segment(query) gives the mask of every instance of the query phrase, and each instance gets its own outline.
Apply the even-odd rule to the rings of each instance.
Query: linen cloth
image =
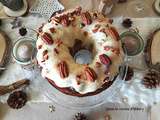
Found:
[[[51,103],[50,99],[47,98],[44,93],[46,91],[41,91],[41,87],[40,87],[44,80],[41,76],[39,71],[37,69],[32,71],[29,71],[21,68],[21,66],[15,63],[11,62],[7,67],[7,69],[1,77],[0,75],[0,84],[3,85],[8,84],[20,79],[27,78],[31,80],[31,84],[26,90],[27,92],[30,96],[30,100],[28,103],[29,105],[34,103],[39,104],[42,102],[45,103]],[[140,84],[140,80],[143,76],[143,74],[142,74],[137,71],[132,81],[124,83],[121,89],[117,94],[117,96],[113,99],[111,99],[112,103],[120,103],[120,105],[123,104],[122,99],[124,97],[128,98],[128,100],[127,104],[131,106],[133,105],[133,106],[137,104],[142,104],[142,106],[146,106],[151,103],[157,102],[158,104],[160,101],[160,89],[156,89],[150,90],[146,89]],[[146,43],[147,36],[151,33],[151,32],[160,27],[160,19],[158,18],[134,18],[132,19],[133,23],[133,27],[137,27],[139,29],[140,33]],[[40,16],[31,15],[25,18],[21,18],[25,26],[35,29],[42,23],[45,22],[45,19],[40,17]],[[6,20],[4,24],[1,26],[5,29],[3,29],[9,36],[14,43],[17,39],[18,31],[18,29],[11,29],[11,25],[10,24],[11,20]],[[133,57],[132,65],[134,66],[135,65],[142,69],[146,68],[145,62],[144,61],[143,54],[140,54],[140,55]],[[126,30],[121,26],[121,23],[123,19],[123,17],[119,17],[121,18],[114,18],[114,23],[112,24],[116,25],[120,33],[121,33]],[[6,96],[0,97],[0,101],[4,102],[5,103],[8,96],[7,94]],[[34,33],[30,32],[27,34],[34,37],[35,35]],[[73,114],[71,111],[69,112]],[[138,63],[137,61],[138,58]],[[57,103],[52,103],[55,104]],[[106,104],[108,107],[107,103]]]

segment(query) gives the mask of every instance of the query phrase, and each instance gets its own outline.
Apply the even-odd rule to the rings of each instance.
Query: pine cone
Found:
[[[74,120],[87,120],[87,118],[85,114],[81,113],[77,113],[74,118]]]
[[[150,69],[145,75],[142,81],[142,83],[145,87],[150,89],[155,88],[157,88],[160,84],[160,79],[159,72],[152,69]]]
[[[25,27],[23,27],[19,29],[19,33],[21,36],[25,36],[27,33],[27,31]]]
[[[27,96],[25,92],[21,91],[15,91],[17,92],[13,92],[12,95],[11,93],[7,101],[8,105],[12,108],[14,109],[18,109],[23,107],[27,101]]]
[[[131,19],[127,18],[125,19],[124,19],[122,23],[123,27],[128,28],[130,28],[132,26],[133,22],[132,23]]]

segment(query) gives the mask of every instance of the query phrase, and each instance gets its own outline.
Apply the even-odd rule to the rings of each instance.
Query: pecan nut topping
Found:
[[[105,33],[113,38],[113,39],[118,41],[120,37],[118,32],[117,31],[114,27],[110,27],[106,29],[105,28]]]
[[[62,25],[67,26],[70,24],[69,17],[67,15],[63,15],[65,16],[62,16],[61,23]]]
[[[88,25],[92,23],[92,19],[90,13],[86,11],[87,12],[83,12],[81,15],[82,20],[85,25]]]
[[[64,79],[65,78],[69,76],[69,70],[66,62],[64,61],[63,61],[58,64],[58,68],[60,75],[60,77]]]
[[[96,72],[91,68],[90,67],[86,67],[84,71],[85,73],[86,79],[93,82],[96,80],[97,76]]]
[[[102,64],[109,65],[111,64],[111,60],[110,59],[106,54],[101,54],[103,55],[99,55],[99,58]]]
[[[45,33],[42,33],[41,37],[44,42],[45,43],[49,45],[52,45],[54,41],[53,41],[52,37],[49,33],[43,32]]]

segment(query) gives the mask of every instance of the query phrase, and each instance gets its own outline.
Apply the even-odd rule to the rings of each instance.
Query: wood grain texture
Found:
[[[0,30],[0,67],[3,67],[8,63],[9,59],[8,59],[10,56],[11,46],[11,42],[9,38],[6,33]]]
[[[160,29],[158,29],[154,31],[149,37],[147,41],[147,42],[144,52],[145,60],[147,64],[148,67],[155,69],[159,71],[160,71],[160,55],[159,53],[160,49],[159,45],[160,47],[160,38],[159,40],[160,36]]]
[[[98,7],[100,0],[88,0],[84,2],[84,0],[59,0],[65,8],[66,9],[74,8],[74,7],[78,6],[82,6],[83,9],[92,10],[94,11],[98,9]],[[116,4],[113,10],[110,15],[107,15],[108,17],[119,16],[137,17],[137,16],[133,14],[132,16],[130,15],[126,12],[126,8],[127,4],[131,1],[134,1],[132,0],[126,0],[129,2],[118,4]],[[158,16],[154,11],[153,7],[152,7],[154,0],[141,0],[143,1],[149,4],[147,5],[151,7],[149,7],[150,9],[150,14],[147,14],[149,15],[145,17],[153,17]]]

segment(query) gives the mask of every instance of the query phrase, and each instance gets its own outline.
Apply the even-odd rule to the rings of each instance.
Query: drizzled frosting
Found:
[[[108,19],[93,18],[93,15],[92,18],[92,23],[87,25],[82,25],[82,21],[83,23],[81,16],[80,17],[81,11],[79,13],[75,13],[79,15],[72,15],[70,16],[74,17],[74,21],[71,21],[69,25],[65,26],[61,23],[57,22],[56,18],[60,16],[67,15],[72,12],[73,14],[73,10],[53,17],[51,21],[45,24],[41,30],[41,33],[49,33],[51,36],[54,42],[52,45],[46,44],[40,34],[37,41],[37,47],[38,51],[37,56],[38,63],[42,68],[42,76],[51,80],[59,87],[64,88],[72,88],[77,92],[81,94],[85,94],[91,92],[93,92],[102,87],[102,85],[108,81],[113,79],[115,75],[117,75],[120,64],[121,65],[123,58],[123,54],[121,44],[119,40],[114,37],[116,37],[115,33],[111,30],[111,34],[106,35],[106,32],[103,32],[103,30],[112,27]],[[69,50],[68,48],[73,46],[75,42],[75,38],[76,39],[82,40],[82,44],[85,46],[92,44],[94,47],[92,51],[92,53],[94,57],[92,62],[88,65],[83,65],[77,64],[71,55]],[[86,66],[93,69],[96,74],[94,81],[87,80],[85,77],[83,77],[79,80],[77,80],[77,75],[82,75],[84,76],[84,70]],[[64,78],[61,77],[58,69],[57,68],[57,64],[62,61],[65,61],[67,64],[69,72],[68,76]],[[107,65],[102,64],[100,59],[99,56],[103,54],[107,55],[110,58],[111,64],[107,66]],[[47,51],[47,59],[44,59],[44,51]],[[57,41],[61,41],[61,45],[57,44]],[[98,30],[94,31],[96,27],[97,26],[98,26]],[[101,66],[97,67],[97,62]],[[50,30],[54,28],[54,31]],[[92,73],[90,77],[93,77]],[[107,80],[103,79],[107,78]],[[106,73],[107,70],[107,75]]]

